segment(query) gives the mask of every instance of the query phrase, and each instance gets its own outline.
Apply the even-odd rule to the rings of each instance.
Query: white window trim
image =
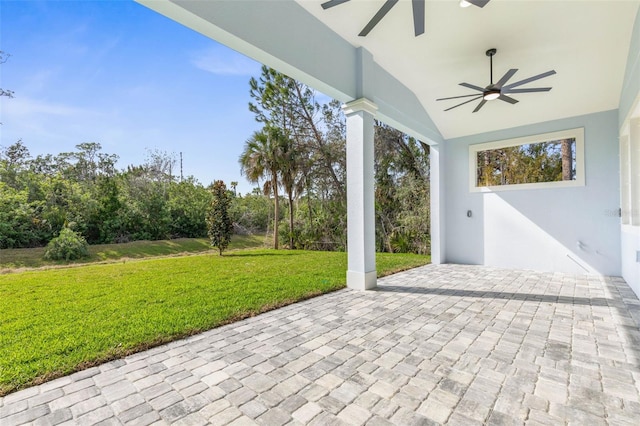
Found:
[[[469,145],[469,184],[470,192],[492,192],[518,190],[533,189],[546,189],[585,186],[584,140],[584,127],[555,132],[535,135],[505,140]],[[575,138],[576,170],[576,179],[569,181],[543,182],[537,183],[516,184],[491,186],[476,186],[477,157],[477,153],[481,151],[517,146],[528,144],[558,140],[569,138]]]

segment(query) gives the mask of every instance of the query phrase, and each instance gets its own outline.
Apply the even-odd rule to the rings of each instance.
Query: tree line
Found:
[[[66,228],[78,233],[91,244],[188,237],[206,237],[215,207],[213,193],[220,194],[221,186],[205,186],[192,177],[181,179],[172,173],[176,162],[172,154],[149,150],[144,163],[117,170],[118,155],[103,152],[100,144],[93,142],[81,143],[71,152],[32,156],[22,140],[0,150],[0,248],[12,248],[44,246]],[[257,186],[252,192],[244,195],[236,193],[237,182],[231,182],[227,191],[229,217],[235,233],[264,233],[276,248],[334,250],[346,250],[346,127],[339,101],[320,102],[312,89],[270,68],[263,67],[261,76],[250,80],[251,101],[249,108],[263,127],[248,138],[239,159],[239,166],[243,175]],[[375,136],[375,177],[376,239],[378,251],[429,252],[429,147],[378,121]]]
[[[84,143],[77,145],[75,151],[32,157],[26,145],[19,141],[0,151],[0,248],[35,247],[45,245],[66,226],[81,234],[91,244],[124,242],[136,240],[152,240],[181,237],[200,237],[206,235],[205,212],[211,197],[208,190],[191,177],[179,182],[168,172],[173,160],[169,155],[157,151],[149,152],[145,164],[128,166],[125,170],[116,170],[117,155],[104,153],[99,143]]]

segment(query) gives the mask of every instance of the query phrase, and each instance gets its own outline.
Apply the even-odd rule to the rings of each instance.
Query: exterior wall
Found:
[[[635,100],[640,98],[640,9],[636,16],[630,47],[619,107],[619,127],[625,126],[625,120],[628,119]],[[622,276],[636,294],[640,297],[640,259],[637,258],[637,253],[640,252],[640,227],[635,226],[623,225],[620,230],[621,246],[621,264]]]
[[[511,268],[578,273],[593,273],[620,276],[620,236],[617,212],[619,206],[618,121],[617,110],[604,112],[454,139],[447,141],[447,154],[445,158],[446,204],[446,258],[448,262],[478,264]],[[585,163],[586,185],[581,187],[518,190],[494,192],[469,192],[468,145],[578,128],[585,127]],[[467,210],[472,211],[472,217],[467,217]]]

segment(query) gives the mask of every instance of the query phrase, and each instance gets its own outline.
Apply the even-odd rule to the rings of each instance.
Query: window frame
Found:
[[[533,135],[522,137],[469,145],[469,186],[470,192],[491,192],[521,190],[536,189],[548,189],[585,186],[584,127]],[[565,181],[543,182],[504,185],[484,186],[476,186],[477,160],[478,152],[503,148],[512,147],[535,143],[540,143],[553,141],[570,138],[575,138],[575,179]]]

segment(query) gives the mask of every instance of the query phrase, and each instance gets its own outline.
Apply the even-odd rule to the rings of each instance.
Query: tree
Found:
[[[14,93],[13,91],[0,88],[0,97],[4,96],[9,98],[13,98],[14,97]],[[9,54],[5,52],[0,50],[0,65],[5,63],[8,59],[10,56]]]
[[[291,112],[292,103],[293,87],[296,83],[293,79],[273,69],[263,65],[260,79],[258,80],[252,77],[250,80],[250,95],[257,103],[249,103],[249,110],[254,113],[257,121],[263,123],[267,126],[275,127],[276,126],[286,131],[291,129],[292,110]]]
[[[0,181],[0,249],[11,248],[30,247],[35,245],[39,242],[37,233],[34,229],[34,219],[36,215],[32,204],[28,202],[28,190],[17,190]]]
[[[188,176],[181,181],[170,186],[168,207],[171,219],[170,224],[171,238],[177,238],[181,237],[192,238],[207,236],[207,228],[206,213],[211,201],[211,192],[197,181],[194,177]]]
[[[266,179],[263,188],[263,194],[268,196],[273,194],[274,200],[274,249],[278,249],[279,196],[278,191],[279,182],[278,177],[282,162],[281,155],[282,134],[279,129],[269,126],[265,126],[262,131],[255,131],[251,138],[246,141],[244,149],[239,160],[241,171],[251,183],[258,183],[262,179]]]
[[[0,148],[0,180],[17,189],[19,185],[18,178],[19,174],[26,169],[31,157],[28,149],[20,139],[17,142],[7,147]]]
[[[245,196],[238,196],[233,198],[230,213],[234,227],[234,232],[244,233],[249,234],[267,229],[270,221],[270,212],[272,208],[272,204],[270,200],[264,196],[259,188],[255,188],[254,192],[246,194]]]
[[[211,241],[211,245],[218,248],[220,257],[222,256],[223,250],[227,248],[229,244],[233,228],[229,212],[230,204],[231,200],[228,192],[226,186],[223,181],[219,180],[214,182],[211,189],[212,197],[211,206],[207,216],[208,235]]]
[[[126,214],[126,228],[133,240],[157,240],[169,238],[171,219],[166,186],[164,182],[156,180],[149,174],[146,166],[129,169],[124,175],[125,180]]]
[[[319,223],[319,229],[338,230],[344,226],[344,212],[346,208],[345,171],[345,125],[340,103],[335,100],[323,106],[315,100],[316,92],[307,86],[271,68],[263,66],[261,76],[250,80],[250,94],[252,101],[248,107],[255,115],[256,120],[268,127],[280,129],[284,144],[281,148],[288,154],[282,155],[279,176],[281,185],[288,197],[289,207],[289,246],[295,247],[294,225],[295,221],[294,201],[301,197],[306,198],[308,225],[304,228],[314,234],[314,203],[320,201],[320,208],[329,210],[330,214],[320,216],[329,220],[333,223]]]
[[[94,198],[97,204],[87,230],[87,236],[90,243],[111,243],[121,240],[125,232],[125,220],[126,214],[121,185],[119,179],[106,176],[100,176],[97,181],[94,189],[95,193]]]
[[[375,136],[375,156],[376,232],[379,250],[386,251],[427,253],[429,246],[429,150],[427,145],[405,135],[401,132],[377,121]]]
[[[170,153],[157,149],[146,149],[147,153],[144,166],[147,174],[152,180],[160,182],[171,182],[173,179],[173,169],[176,162],[175,153]]]
[[[573,180],[573,171],[572,140],[570,139],[561,139],[562,176],[562,180]]]

